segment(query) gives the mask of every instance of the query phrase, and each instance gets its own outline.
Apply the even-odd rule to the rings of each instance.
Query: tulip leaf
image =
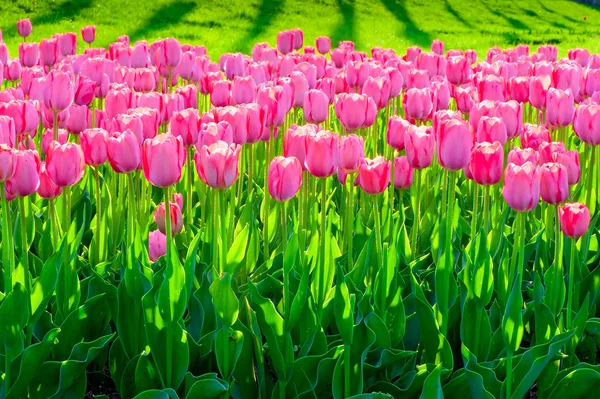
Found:
[[[239,309],[239,302],[231,286],[231,275],[228,273],[224,273],[221,278],[215,279],[210,288],[210,292],[212,296],[212,302],[220,319],[226,327],[232,327],[238,317]]]
[[[247,250],[249,240],[250,230],[249,224],[235,237],[232,245],[229,250],[227,254],[226,261],[226,265],[223,271],[231,274],[235,274],[238,268],[244,260]]]

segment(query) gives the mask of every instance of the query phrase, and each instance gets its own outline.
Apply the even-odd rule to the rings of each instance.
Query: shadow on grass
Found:
[[[381,0],[382,3],[390,13],[392,13],[398,22],[404,25],[404,32],[399,36],[408,38],[409,41],[421,47],[427,48],[431,45],[432,39],[431,35],[427,32],[419,28],[415,22],[410,16],[403,1],[393,0]]]
[[[154,31],[164,30],[170,26],[175,25],[181,21],[186,15],[193,11],[196,6],[196,3],[191,1],[183,2],[175,1],[161,7],[140,27],[129,34],[132,43],[137,40],[146,38]]]
[[[337,46],[340,41],[356,41],[355,13],[354,0],[337,0],[336,2],[340,13],[342,14],[342,19],[335,27],[330,36],[333,46]]]
[[[93,0],[66,0],[51,8],[48,12],[32,17],[31,20],[35,33],[35,27],[47,24],[60,22],[66,20],[72,20],[79,15],[85,13],[87,9],[91,8]],[[7,27],[2,28],[3,35],[5,38],[16,37],[18,34],[16,27],[16,18],[14,23]],[[20,8],[26,13],[34,13],[36,8],[31,8],[24,6]]]
[[[256,12],[255,17],[253,17],[253,25],[233,47],[233,51],[240,52],[249,52],[255,43],[255,39],[264,32],[282,9],[284,4],[284,0],[262,0],[259,5]]]
[[[520,30],[530,30],[529,26],[520,20],[509,16],[505,14],[499,9],[490,7],[487,1],[481,3],[487,10],[490,14],[495,15],[499,17],[504,19],[513,29]]]
[[[472,28],[472,26],[470,22],[464,19],[452,5],[449,0],[445,0],[445,8],[447,12],[453,16],[456,20],[464,25],[464,26],[468,28]]]
[[[560,13],[558,9],[550,9],[544,5],[542,1],[538,0],[536,0],[536,1],[541,9],[545,11],[547,13],[551,14],[553,18],[559,17],[563,18],[568,21],[575,24],[581,24],[582,20],[575,19],[571,16]],[[596,11],[599,9],[589,6],[588,7],[592,8]],[[555,26],[557,26],[558,27],[559,26],[555,24]],[[583,3],[578,3],[581,4]]]

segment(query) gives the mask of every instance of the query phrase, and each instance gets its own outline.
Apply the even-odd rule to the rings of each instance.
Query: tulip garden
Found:
[[[281,31],[272,43],[256,43],[250,53],[209,54],[206,48],[170,38],[152,42],[122,36],[106,48],[94,46],[96,29],[93,25],[36,42],[28,40],[34,27],[28,19],[15,25],[22,40],[15,55],[0,41],[0,185],[1,201],[0,334],[0,398],[133,398],[140,399],[249,398],[584,398],[600,388],[600,250],[599,209],[600,165],[600,56],[583,48],[563,49],[550,45],[491,48],[484,55],[472,50],[447,49],[436,39],[429,48],[394,49],[375,47],[364,53],[350,41],[335,43],[325,35],[308,44],[301,29]]]

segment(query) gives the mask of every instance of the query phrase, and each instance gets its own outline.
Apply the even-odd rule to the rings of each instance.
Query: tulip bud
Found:
[[[479,184],[484,185],[493,185],[498,183],[501,179],[504,162],[504,150],[501,144],[497,141],[493,142],[494,143],[484,142],[476,143],[472,151],[469,166],[468,166],[474,181]]]
[[[438,131],[439,136],[438,151],[438,160],[441,166],[447,169],[455,171],[463,168],[468,165],[471,151],[473,144],[473,140],[468,128],[468,123],[455,119],[449,119],[441,122]]]
[[[71,186],[79,182],[84,175],[85,167],[85,163],[83,151],[78,144],[72,143],[61,144],[54,140],[50,145],[47,154],[46,166],[48,174],[54,183],[61,187]]]
[[[409,162],[406,156],[394,157],[394,187],[397,189],[409,189],[413,182],[414,171]]]
[[[166,255],[167,239],[165,234],[161,233],[158,229],[149,233],[148,242],[148,252],[150,261],[155,262],[162,256]]]
[[[98,128],[84,130],[80,136],[82,150],[84,154],[85,163],[91,166],[98,166],[104,164],[107,160],[107,151],[106,144],[108,137],[106,130]]]
[[[375,195],[383,193],[390,182],[390,164],[383,156],[378,156],[373,159],[363,158],[359,168],[359,185],[366,193]]]
[[[195,155],[195,159],[197,171],[201,179],[208,185],[217,189],[227,189],[234,183],[238,175],[238,158],[241,150],[241,146],[236,144],[228,144],[223,141],[219,141],[209,146],[203,146]]]
[[[16,156],[12,147],[0,143],[0,182],[4,182],[8,180],[15,174],[16,162]]]
[[[575,150],[571,150],[563,153],[559,152],[552,153],[552,162],[556,162],[561,164],[566,167],[568,178],[568,185],[574,185],[578,183],[580,179],[580,170],[579,153]]]
[[[268,173],[268,187],[270,195],[276,200],[282,202],[286,201],[294,197],[299,190],[302,184],[302,167],[298,159],[294,157],[287,157],[278,156],[270,163]]]
[[[81,29],[81,34],[82,38],[86,43],[90,44],[94,42],[95,38],[96,31],[96,27],[91,25],[87,26],[86,26]]]
[[[364,127],[369,127],[374,123],[377,113],[377,108],[373,99],[367,96],[354,93],[350,94],[344,93],[339,95],[335,104],[335,109],[336,115],[346,130],[352,131]]]
[[[507,131],[506,126],[501,118],[484,116],[479,120],[476,136],[476,142],[485,142],[492,143],[498,141],[503,147],[507,140]]]
[[[567,203],[559,208],[559,216],[562,230],[565,235],[572,238],[578,238],[586,234],[589,227],[591,217],[589,209],[584,204],[578,203]]]
[[[325,36],[321,36],[316,38],[316,47],[319,53],[323,55],[329,53],[331,46],[331,40],[329,37]]]
[[[569,193],[568,176],[566,167],[558,163],[545,163],[540,168],[540,194],[542,199],[547,203],[556,205],[566,200]]]
[[[56,69],[50,72],[46,77],[43,92],[44,106],[54,112],[59,112],[68,109],[73,102],[74,98],[74,89],[70,77],[65,73]]]
[[[408,163],[415,169],[423,169],[431,165],[433,159],[433,155],[435,143],[435,139],[432,131],[432,127],[426,126],[411,126],[405,134],[404,141]]]
[[[156,138],[145,140],[142,149],[142,161],[144,174],[147,180],[152,184],[159,187],[168,187],[176,183],[180,180],[182,172],[182,168],[185,161],[186,154],[181,138],[168,134],[164,134],[154,137]]]
[[[513,164],[508,164],[504,174],[504,185],[502,193],[505,200],[511,208],[519,212],[524,212],[532,210],[537,206],[540,195],[540,173],[537,167],[529,161],[521,166]]]
[[[170,131],[173,136],[179,136],[186,147],[194,145],[198,140],[198,136],[200,124],[198,110],[190,108],[173,114],[170,121]]]
[[[523,149],[516,147],[509,152],[508,157],[508,163],[512,163],[516,165],[521,166],[527,162],[531,162],[534,166],[538,164],[538,155],[537,151],[531,148],[525,148]]]
[[[53,199],[59,196],[62,192],[62,188],[54,183],[54,182],[50,177],[47,170],[45,162],[41,162],[40,168],[39,177],[40,182],[38,187],[37,192],[42,198],[49,199]]]
[[[181,232],[183,228],[183,223],[182,210],[180,205],[176,202],[170,202],[170,220],[171,234],[175,235]],[[156,209],[153,217],[158,229],[162,234],[166,234],[166,216],[165,203],[162,201]]]
[[[419,89],[414,88],[407,90],[402,100],[405,104],[405,108],[406,115],[413,119],[422,120],[427,119],[433,109],[432,96],[430,89]]]
[[[338,158],[339,156],[338,164],[338,168],[342,170],[344,173],[349,174],[356,173],[359,168],[361,160],[364,158],[364,139],[354,134],[346,136],[341,136],[339,139]]]
[[[529,93],[529,101],[531,105],[538,109],[546,109],[546,103],[547,93],[551,86],[552,80],[549,75],[543,75],[541,76],[535,76],[530,78]]]
[[[338,135],[327,130],[323,130],[307,136],[307,147],[305,164],[310,173],[317,177],[327,177],[334,174],[338,165]]]
[[[136,170],[140,167],[141,160],[140,145],[137,139],[132,131],[128,129],[120,133],[114,133],[113,136],[107,139],[107,154],[109,163],[115,172],[120,173],[129,173]]]
[[[399,116],[391,116],[388,120],[387,128],[386,133],[386,139],[389,146],[399,151],[405,148],[405,135],[407,132],[413,125],[409,122]]]
[[[571,124],[575,111],[574,100],[573,95],[570,90],[565,91],[557,89],[550,88],[547,93],[547,97],[546,101],[547,107],[547,111],[546,118],[549,125],[554,126],[567,126]]]
[[[327,120],[329,112],[329,98],[322,90],[312,89],[314,90],[309,90],[305,93],[305,97],[303,102],[304,114],[305,120],[311,123],[319,124]]]
[[[14,174],[5,183],[5,188],[8,195],[12,197],[24,197],[28,196],[36,191],[39,185],[39,179],[40,161],[38,153],[32,150],[14,150],[13,152],[14,170]],[[4,159],[0,158],[0,160],[4,160],[8,157]]]
[[[32,29],[32,25],[30,20],[28,19],[24,19],[23,20],[19,20],[16,24],[18,33],[21,37],[25,38],[31,35]]]
[[[523,126],[521,137],[521,143],[523,148],[531,148],[537,150],[540,144],[544,142],[550,142],[551,140],[549,132],[544,126],[528,124],[526,122]]]
[[[577,107],[574,115],[573,124],[573,128],[577,136],[588,145],[600,145],[600,106],[596,104],[582,104]]]
[[[284,157],[294,157],[298,159],[303,169],[306,169],[306,163],[305,163],[307,147],[307,139],[311,132],[309,129],[304,126],[300,126],[292,125],[285,134],[283,140]]]

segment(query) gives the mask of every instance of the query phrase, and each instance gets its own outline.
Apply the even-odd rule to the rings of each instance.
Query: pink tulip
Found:
[[[178,234],[182,231],[183,227],[183,221],[181,205],[174,201],[170,202],[170,222],[171,234],[174,235]],[[166,216],[165,203],[163,202],[158,205],[155,211],[153,217],[158,229],[162,234],[166,234]]]
[[[244,108],[229,106],[228,107],[218,108],[214,108],[213,112],[215,116],[215,121],[219,122],[223,121],[228,122],[231,127],[233,134],[233,143],[241,145],[247,142],[248,132],[248,120]]]
[[[331,48],[331,40],[329,37],[325,36],[321,36],[316,38],[316,47],[319,53],[323,55],[328,54]]]
[[[552,162],[556,162],[562,165],[566,168],[568,177],[568,185],[574,185],[578,183],[580,179],[580,170],[579,153],[575,150],[571,150],[563,153],[559,152],[552,153]]]
[[[195,155],[195,159],[197,171],[201,179],[208,185],[217,189],[227,189],[234,183],[238,175],[238,158],[241,150],[241,146],[234,144],[228,144],[223,141],[219,141],[209,146],[203,146]]]
[[[404,144],[406,151],[407,159],[410,165],[415,169],[423,169],[431,165],[433,159],[433,155],[435,143],[435,139],[433,134],[432,127],[426,126],[411,126],[404,135]]]
[[[299,160],[303,169],[306,169],[306,166],[307,138],[313,132],[305,126],[292,125],[285,134],[283,140],[283,149],[285,157],[294,157]]]
[[[578,203],[568,203],[558,208],[562,232],[567,236],[573,238],[578,238],[586,234],[589,227],[591,217],[589,209],[584,204]]]
[[[431,47],[431,51],[439,55],[443,55],[444,53],[444,43],[441,41],[436,39],[432,41]]]
[[[569,193],[568,176],[566,167],[558,163],[545,163],[540,168],[540,194],[542,199],[547,203],[555,205],[561,203],[567,199]]]
[[[84,130],[80,136],[81,142],[81,146],[86,164],[92,166],[98,166],[104,164],[107,160],[107,146],[108,134],[106,130],[98,128]]]
[[[373,159],[365,158],[361,161],[359,169],[359,176],[358,178],[360,187],[367,193],[374,195],[383,193],[389,184],[390,182],[390,164],[383,156],[378,156]]]
[[[131,89],[125,88],[117,90],[109,90],[105,100],[105,109],[109,118],[112,118],[120,114],[126,113],[129,108],[135,108],[136,104],[136,100],[135,93]]]
[[[84,175],[85,167],[85,163],[83,151],[79,145],[74,143],[70,143],[62,144],[54,140],[50,145],[47,154],[46,164],[49,176],[54,183],[61,187],[71,186],[79,182]]]
[[[160,122],[160,113],[157,109],[141,107],[139,108],[130,109],[127,111],[129,115],[135,115],[141,121],[142,125],[142,129],[143,139],[153,138],[156,136]]]
[[[28,196],[36,191],[39,185],[39,179],[40,161],[38,153],[32,150],[13,150],[14,174],[5,183],[6,192],[13,197],[24,197]]]
[[[40,57],[40,63],[45,66],[51,66],[57,63],[59,55],[59,46],[58,41],[55,37],[50,39],[43,39],[40,43],[39,51]]]
[[[167,240],[166,235],[162,233],[158,230],[154,230],[156,231],[149,232],[148,241],[148,252],[149,258],[151,262],[156,262],[162,256],[166,255],[167,249]]]
[[[301,49],[303,46],[303,38],[304,40],[303,32],[301,29],[297,28],[296,29],[292,29],[293,39],[293,48],[296,50]]]
[[[369,64],[361,61],[349,61],[346,65],[346,80],[349,86],[356,89],[361,88],[369,77]]]
[[[298,159],[294,157],[287,157],[278,156],[273,159],[269,166],[268,175],[268,187],[270,195],[277,201],[283,202],[289,200],[294,197],[299,190],[302,184],[302,167]]]
[[[479,121],[477,130],[476,135],[476,141],[481,143],[482,142],[489,142],[487,143],[499,142],[503,147],[507,140],[507,131],[506,126],[502,119],[497,117],[493,117],[483,116]]]
[[[144,174],[147,180],[155,186],[162,187],[168,187],[178,182],[181,177],[183,164],[185,163],[186,152],[181,139],[170,134],[161,134],[152,139],[145,140],[142,149],[142,161]]]
[[[532,210],[537,206],[540,194],[540,173],[538,168],[530,162],[527,162],[521,166],[509,163],[504,174],[504,185],[502,193],[505,200],[511,208],[519,212],[524,212]]]
[[[373,99],[378,109],[382,109],[386,106],[390,97],[391,85],[389,78],[385,77],[376,77],[378,78],[369,77],[365,82],[362,88],[362,94],[366,94]]]
[[[364,127],[368,127],[373,124],[377,113],[377,108],[373,99],[367,96],[354,93],[350,94],[344,93],[339,95],[335,104],[335,109],[336,115],[346,130],[352,131]]]
[[[406,57],[409,62],[413,62],[417,60],[417,59],[420,53],[421,55],[422,50],[420,47],[416,46],[411,46],[413,47],[408,47],[406,51]]]
[[[58,35],[58,46],[60,53],[63,56],[75,55],[77,53],[76,49],[77,37],[76,33],[72,32],[69,32]]]
[[[184,86],[176,88],[176,92],[183,100],[183,108],[191,108],[198,109],[198,91],[196,86],[192,84]]]
[[[521,143],[523,148],[531,148],[537,150],[540,144],[544,142],[551,142],[549,131],[543,126],[537,125],[533,125],[527,123],[523,125],[521,136]]]
[[[527,162],[531,162],[534,166],[538,164],[538,154],[536,150],[532,148],[525,148],[523,149],[516,147],[509,152],[508,157],[508,162],[516,165],[521,166]]]
[[[430,78],[440,75],[444,75],[446,71],[446,58],[432,52],[422,52],[417,59],[417,65],[418,69],[427,71]]]
[[[530,78],[529,95],[529,101],[531,105],[538,109],[546,109],[546,99],[548,90],[551,86],[552,80],[549,75],[544,75],[542,76],[535,76]]]
[[[10,59],[5,65],[4,72],[4,76],[7,80],[11,81],[15,81],[19,80],[22,72],[22,67],[19,60],[17,59]]]
[[[144,42],[139,42],[134,45],[131,51],[130,58],[130,66],[133,68],[145,68],[150,65],[148,44]]]
[[[600,91],[600,69],[590,69],[585,71],[585,76],[583,92],[586,96],[592,96],[596,92]]]
[[[413,182],[414,171],[409,162],[407,156],[394,157],[394,187],[397,189],[409,189]]]
[[[39,48],[37,43],[28,43],[27,42],[19,44],[19,59],[22,66],[28,67],[32,67],[37,65],[39,53]]]
[[[347,174],[357,173],[361,161],[364,157],[364,139],[354,134],[346,136],[341,136],[339,139],[338,158],[338,168]]]
[[[96,33],[96,27],[92,25],[88,25],[90,26],[86,26],[81,29],[81,34],[82,38],[86,43],[90,44],[94,42]]]
[[[167,38],[162,40],[158,49],[157,54],[158,60],[160,65],[169,68],[174,68],[178,66],[181,60],[182,55],[181,46],[177,40],[173,38]]]
[[[554,126],[567,126],[571,124],[575,112],[574,99],[570,90],[565,91],[557,89],[550,88],[547,93],[547,97],[546,101],[547,107],[547,111],[546,118],[549,125]]]
[[[210,99],[212,104],[217,107],[222,107],[226,106],[231,105],[232,101],[231,94],[231,86],[230,82],[225,80],[221,80],[214,83],[211,90]]]
[[[195,65],[196,61],[196,57],[194,53],[190,51],[184,51],[182,55],[181,61],[176,69],[176,74],[184,80],[189,82],[194,73]]]
[[[413,119],[422,120],[427,119],[433,108],[431,91],[428,89],[418,89],[414,88],[406,91],[403,99],[405,103],[405,108],[406,115]]]
[[[553,162],[554,154],[559,153],[565,153],[566,149],[564,143],[560,142],[544,142],[539,145],[537,150],[539,155],[540,161],[541,164]]]
[[[118,173],[129,173],[138,169],[141,163],[140,144],[132,131],[128,129],[120,133],[115,133],[107,139],[106,144],[108,160],[114,171]]]
[[[456,57],[449,57],[446,66],[446,76],[448,80],[451,84],[458,85],[463,84],[467,82],[471,79],[471,72],[472,74],[471,66],[467,58],[463,56],[458,56]]]
[[[171,118],[169,128],[172,135],[181,137],[183,144],[187,147],[194,145],[198,139],[198,134],[200,126],[200,117],[198,111],[195,109],[190,108],[174,114]]]
[[[430,79],[427,71],[415,69],[408,70],[407,77],[407,89],[424,89],[429,87],[430,83]]]
[[[570,89],[572,93],[578,93],[583,75],[581,66],[580,65],[568,62],[556,64],[552,75],[554,87],[561,90],[566,90]]]
[[[231,88],[231,95],[232,103],[236,105],[239,104],[251,103],[255,100],[257,88],[254,79],[250,76],[243,77],[239,76],[236,76],[233,81]]]
[[[515,100],[511,100],[506,102],[497,102],[494,110],[493,115],[502,119],[506,127],[507,137],[511,139],[519,135],[522,127],[522,105]]]
[[[506,101],[506,89],[504,79],[500,77],[493,75],[485,75],[479,82],[478,89],[479,87],[479,93],[481,100]]]
[[[19,20],[16,24],[18,33],[21,37],[25,38],[31,35],[32,29],[32,25],[30,20],[28,19],[24,19],[23,20]]]
[[[293,50],[294,46],[294,33],[291,31],[283,31],[278,33],[277,38],[277,50],[283,54],[288,54]]]
[[[291,103],[286,105],[284,88],[281,86],[265,86],[267,85],[258,87],[257,96],[257,102],[261,107],[265,109],[265,113],[266,117],[265,121],[267,128],[274,128],[282,124],[286,114],[289,110],[289,104],[291,107]]]
[[[72,104],[74,97],[74,89],[70,77],[64,72],[54,69],[47,76],[45,82],[43,94],[44,105],[53,112],[59,112],[67,109]]]
[[[303,107],[304,99],[306,93],[309,89],[309,85],[308,81],[306,77],[303,73],[298,71],[295,71],[290,74],[291,84],[293,92],[293,107]]]
[[[386,139],[389,146],[399,151],[405,148],[405,136],[408,131],[413,125],[409,122],[399,116],[391,116],[388,121],[386,132]]]
[[[256,103],[250,103],[239,106],[246,118],[246,122],[247,134],[246,143],[254,143],[260,140],[267,141],[270,139],[270,131],[266,128],[265,121],[265,111]]]
[[[50,148],[51,144],[54,140],[54,135],[53,130],[50,128],[46,129],[42,135],[42,151],[47,154]],[[63,129],[58,129],[58,143],[62,145],[67,143],[69,132]]]
[[[83,105],[87,106],[93,101],[94,97],[95,86],[94,82],[90,79],[84,76],[80,75],[77,79],[77,83],[75,87],[74,98],[74,103],[78,105]]]
[[[479,95],[477,89],[473,86],[468,86],[466,87],[455,87],[454,92],[454,97],[456,100],[458,110],[463,113],[469,114],[471,110],[479,100]]]
[[[225,121],[218,122],[220,123],[211,122],[201,125],[196,146],[198,153],[203,146],[209,146],[219,141],[223,141],[229,144],[233,143],[233,132],[229,123]]]
[[[441,166],[452,171],[460,170],[468,165],[473,142],[468,126],[467,122],[462,121],[455,119],[449,119],[441,122],[438,131],[439,138],[438,149],[438,160]]]
[[[85,104],[80,106],[73,104],[69,109],[69,117],[67,123],[67,127],[68,131],[72,134],[78,135],[84,130],[91,127],[91,112]]]
[[[16,162],[16,157],[15,150],[5,144],[0,143],[0,182],[4,183],[4,182],[8,180],[15,174]]]
[[[2,115],[0,117],[0,144],[5,144],[9,146],[14,148],[15,146],[16,139],[15,124],[12,118],[8,116]]]
[[[338,135],[328,130],[322,130],[306,137],[307,143],[305,164],[308,171],[316,177],[327,177],[334,174],[338,165]]]
[[[318,124],[327,120],[329,112],[329,98],[323,91],[316,89],[309,90],[305,93],[305,97],[303,103],[304,113],[304,117],[308,122]]]
[[[530,76],[520,76],[511,78],[510,78],[508,87],[509,89],[509,97],[513,100],[523,103],[529,101]]]
[[[476,143],[472,151],[469,165],[468,167],[475,182],[482,185],[492,185],[496,184],[501,180],[504,163],[504,150],[501,144],[497,141],[493,142],[494,143],[484,142]]]
[[[600,144],[600,106],[596,104],[581,104],[576,109],[573,121],[573,128],[577,136],[588,145],[596,145]]]
[[[39,184],[37,192],[42,198],[49,199],[53,199],[59,196],[62,192],[62,188],[54,183],[50,177],[47,170],[46,162],[41,162],[40,166],[39,177]]]

